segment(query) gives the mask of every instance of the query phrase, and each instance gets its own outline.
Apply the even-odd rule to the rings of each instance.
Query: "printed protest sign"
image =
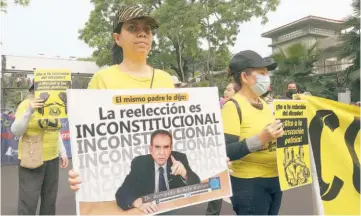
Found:
[[[282,120],[284,131],[284,135],[277,139],[277,160],[280,184],[282,191],[305,185],[312,183],[310,164],[309,146],[308,142],[307,117],[306,109],[308,104],[304,101],[296,100],[274,100],[275,117]]]
[[[74,169],[79,172],[82,180],[81,187],[76,196],[78,214],[145,214],[140,209],[146,205],[152,205],[156,211],[155,214],[212,200],[231,196],[230,177],[227,169],[225,143],[219,105],[217,88],[186,88],[188,89],[128,90],[68,90],[69,112],[69,125]]]
[[[38,97],[44,100],[44,108],[37,109],[37,118],[42,119],[56,119],[67,118],[67,104],[66,89],[71,88],[71,74],[69,70],[40,70],[38,69],[34,71],[34,85],[35,97]]]
[[[315,167],[317,171],[318,182],[320,186],[319,192],[321,197],[325,215],[360,215],[360,120],[360,108],[356,106],[350,105],[327,99],[313,96],[301,95],[301,99],[307,101],[308,105],[307,113],[309,133],[314,159]]]

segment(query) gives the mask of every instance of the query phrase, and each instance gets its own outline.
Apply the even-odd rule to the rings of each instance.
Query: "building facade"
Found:
[[[307,47],[311,47],[317,42],[317,49],[321,50],[321,57],[315,66],[315,73],[321,74],[325,73],[340,72],[347,68],[350,64],[347,60],[339,58],[339,51],[340,37],[344,29],[344,20],[336,20],[314,16],[308,16],[303,18],[279,27],[266,32],[262,34],[262,37],[270,38],[273,42],[268,46],[272,48],[272,54],[279,52],[279,49],[285,50],[290,46],[300,43]]]

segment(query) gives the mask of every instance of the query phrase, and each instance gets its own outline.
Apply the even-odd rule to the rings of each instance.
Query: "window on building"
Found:
[[[321,34],[332,35],[336,35],[336,31],[330,29],[326,29],[322,28],[311,27],[311,32],[314,33]]]
[[[303,29],[300,29],[293,31],[283,35],[279,36],[277,40],[279,41],[277,42],[280,42],[288,40],[299,37],[301,35],[305,32],[304,31]]]
[[[326,74],[327,73],[339,71],[341,65],[339,63],[336,57],[330,57],[332,58],[325,59],[324,64]]]

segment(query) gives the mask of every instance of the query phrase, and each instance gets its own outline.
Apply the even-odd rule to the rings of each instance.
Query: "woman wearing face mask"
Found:
[[[255,215],[274,215],[278,214],[281,202],[282,194],[279,184],[276,155],[276,139],[283,135],[282,123],[274,118],[272,111],[265,101],[259,98],[268,91],[270,84],[270,79],[268,71],[275,69],[277,65],[275,63],[271,64],[264,61],[261,56],[253,51],[247,50],[234,55],[229,64],[229,73],[240,87],[240,91],[230,100],[223,106],[222,113],[223,124],[226,142],[227,154],[232,163],[232,171],[231,178],[233,194],[231,198],[233,208],[237,215],[246,215],[250,214]]]
[[[299,92],[297,88],[297,86],[295,82],[293,81],[292,81],[288,83],[287,86],[287,90],[284,98],[282,99],[292,99],[294,94],[298,94]]]

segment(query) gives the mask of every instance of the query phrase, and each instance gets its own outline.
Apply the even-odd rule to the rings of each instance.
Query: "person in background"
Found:
[[[219,101],[220,105],[221,109],[226,101],[224,98],[225,97],[220,97]]]
[[[294,94],[298,94],[299,92],[298,87],[297,89],[297,84],[293,81],[292,81],[288,83],[287,86],[286,94],[285,95],[282,99],[292,99],[292,95]]]
[[[15,117],[14,113],[12,112],[14,111],[10,111],[8,112],[8,116],[9,116],[14,119]]]
[[[56,215],[56,202],[58,189],[59,175],[59,156],[60,154],[61,162],[60,167],[65,169],[68,165],[68,160],[63,142],[60,133],[61,124],[48,125],[44,125],[42,119],[37,119],[35,110],[43,107],[44,104],[41,98],[34,98],[34,83],[30,88],[28,98],[21,102],[17,109],[14,122],[11,127],[11,131],[15,136],[20,137],[18,147],[18,158],[20,162],[19,169],[19,176],[18,215],[35,215],[36,213],[39,197],[41,198],[40,211],[40,215]],[[29,141],[24,142],[24,137],[38,137],[41,141],[40,145],[42,149],[42,156],[43,164],[35,168],[29,168],[21,162],[23,158],[22,157],[28,153],[22,149],[28,149]]]
[[[221,97],[220,99],[220,103],[221,109],[225,103],[234,96],[235,93],[239,91],[239,86],[235,83],[229,83],[225,89],[224,93],[224,97]]]
[[[231,60],[228,68],[229,74],[240,87],[239,92],[230,100],[225,104],[222,110],[222,118],[226,144],[227,156],[231,159],[232,167],[231,179],[233,194],[231,198],[233,209],[237,215],[277,215],[281,204],[282,194],[279,183],[276,154],[276,139],[284,134],[283,126],[280,120],[276,120],[271,110],[265,101],[259,98],[268,91],[270,84],[270,79],[268,71],[273,70],[277,67],[277,63],[268,63],[264,61],[260,55],[255,52],[250,50],[238,52]]]
[[[232,82],[228,84],[224,92],[224,96],[225,102],[226,102],[232,98],[240,89],[238,84],[233,82]]]
[[[236,83],[232,82],[233,83],[229,83],[226,88],[224,92],[224,97],[226,101],[227,101],[233,97],[239,90],[239,86]]]
[[[187,86],[187,83],[184,83],[180,81],[179,80],[177,76],[172,76],[172,77],[174,84],[175,88],[183,88]]]

